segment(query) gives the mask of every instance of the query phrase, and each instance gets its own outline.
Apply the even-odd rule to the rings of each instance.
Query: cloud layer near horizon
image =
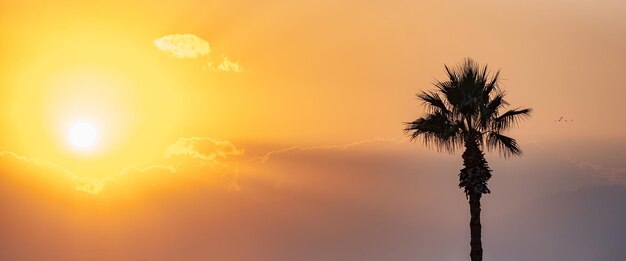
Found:
[[[337,146],[292,147],[243,158],[240,147],[226,141],[193,137],[180,139],[164,153],[170,157],[160,164],[140,169],[128,169],[106,185],[100,194],[93,196],[74,189],[75,184],[68,178],[54,178],[53,173],[60,177],[66,172],[60,168],[7,154],[0,158],[2,174],[0,200],[6,211],[0,224],[7,233],[0,236],[1,258],[9,260],[179,260],[204,260],[208,254],[216,260],[456,260],[465,258],[467,250],[466,224],[467,220],[466,202],[462,192],[455,186],[460,163],[457,156],[419,152],[414,144],[383,140],[372,140]],[[544,236],[537,224],[522,221],[519,212],[533,218],[555,206],[570,204],[550,194],[574,193],[573,197],[588,197],[575,188],[598,183],[588,172],[535,146],[527,146],[526,158],[503,162],[489,155],[494,171],[493,194],[485,197],[484,210],[486,257],[497,260],[520,242],[533,242]],[[580,256],[597,257],[601,251],[614,251],[610,244],[590,244],[585,248],[591,253]],[[222,168],[239,166],[240,173],[236,180],[239,190],[232,190],[233,173],[215,172],[216,164]],[[542,253],[529,254],[519,250],[510,260],[541,259]],[[554,243],[558,247],[580,243],[575,235]],[[605,212],[595,219],[579,215],[573,222],[600,222]],[[556,226],[549,232],[558,235],[568,234],[566,227]],[[555,258],[571,258],[577,251],[549,255]],[[518,223],[533,234],[524,233],[506,225]],[[597,234],[593,240],[606,243],[612,240]],[[596,196],[606,201],[602,186]],[[19,246],[26,245],[39,249],[36,253]],[[571,219],[555,214],[565,224]],[[609,219],[605,229],[615,229]],[[169,165],[168,159],[181,164]],[[520,237],[506,236],[520,232]]]
[[[125,168],[120,171],[104,178],[91,178],[69,170],[57,164],[39,159],[22,156],[9,151],[0,152],[1,163],[10,166],[17,164],[22,165],[37,172],[52,173],[48,178],[71,183],[75,190],[95,194],[100,193],[110,183],[132,176],[132,173],[176,173],[182,171],[188,173],[201,171],[207,175],[216,174],[230,176],[232,181],[230,187],[237,187],[236,180],[242,167],[252,172],[262,171],[270,158],[306,152],[312,152],[323,153],[333,151],[358,151],[362,148],[367,148],[375,144],[381,147],[397,146],[395,148],[406,148],[406,144],[402,140],[387,138],[377,138],[359,141],[343,145],[293,146],[271,150],[257,155],[244,155],[244,150],[229,141],[203,137],[184,137],[165,148],[162,161],[139,168]],[[584,176],[598,184],[609,184],[626,185],[626,172],[623,167],[609,167],[587,161],[578,161],[557,154],[543,146],[533,143],[523,144],[540,153],[553,155],[551,159],[560,162],[560,166],[567,166],[570,171],[585,173]],[[280,172],[273,177],[276,182],[280,182]],[[544,162],[539,159],[534,159],[533,164]],[[497,159],[490,164],[499,164],[501,160]],[[431,155],[432,153],[422,154]]]

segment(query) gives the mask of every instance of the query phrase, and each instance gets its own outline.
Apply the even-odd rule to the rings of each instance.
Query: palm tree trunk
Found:
[[[471,251],[470,253],[471,261],[482,261],[483,254],[481,234],[481,230],[482,228],[480,219],[481,209],[481,205],[480,201],[482,194],[473,192],[469,194],[470,216],[470,230],[471,238],[470,243]]]
[[[471,249],[470,253],[471,261],[482,261],[483,251],[482,246],[481,231],[482,227],[480,219],[481,209],[481,205],[480,201],[482,194],[490,192],[487,186],[487,182],[491,176],[491,172],[485,159],[484,154],[480,149],[478,142],[468,137],[465,142],[465,152],[462,154],[464,167],[460,172],[459,177],[460,181],[459,186],[464,188],[469,201],[470,213],[470,245]]]

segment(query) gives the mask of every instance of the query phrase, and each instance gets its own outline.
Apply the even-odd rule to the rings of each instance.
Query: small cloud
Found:
[[[174,57],[182,59],[189,58],[196,58],[208,55],[211,51],[209,43],[203,39],[193,34],[170,34],[172,35],[167,35],[155,40],[154,45],[160,50],[164,52],[168,53]]]
[[[226,72],[230,72],[239,73],[243,72],[243,68],[240,66],[239,62],[234,62],[229,59],[225,56],[222,61],[219,65],[215,66],[212,62],[209,62],[208,65],[209,69],[213,71]]]

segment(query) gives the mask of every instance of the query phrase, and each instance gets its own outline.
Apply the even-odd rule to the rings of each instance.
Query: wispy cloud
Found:
[[[171,35],[167,35],[155,40],[154,44],[158,49],[171,55],[174,57],[182,59],[189,58],[197,58],[208,55],[211,51],[209,43],[203,39],[193,34],[173,34]]]
[[[176,159],[186,161],[191,160],[202,166],[207,165],[213,168],[217,168],[233,157],[243,155],[244,151],[238,148],[230,142],[225,140],[219,140],[203,137],[191,137],[187,138],[181,138],[176,142],[168,147],[165,152],[165,159]]]
[[[9,151],[0,151],[0,163],[6,166],[26,166],[26,169],[33,169],[37,175],[42,175],[48,178],[66,183],[75,190],[91,194],[98,194],[104,190],[107,185],[140,175],[149,183],[156,178],[161,178],[152,175],[180,173],[189,171],[194,172],[201,169],[211,173],[221,174],[229,182],[228,187],[235,190],[239,189],[236,181],[239,171],[239,165],[235,158],[243,155],[244,151],[228,141],[202,137],[189,137],[180,139],[165,150],[163,162],[159,162],[145,167],[137,168],[124,168],[118,172],[104,178],[96,178],[77,175],[75,172],[71,171],[60,165],[37,158],[25,157]],[[12,172],[21,170],[10,169]]]
[[[381,142],[385,142],[402,143],[407,139],[397,138],[374,138],[372,139],[363,140],[341,145],[331,145],[309,146],[295,146],[287,147],[271,151],[259,156],[256,156],[249,159],[249,161],[259,161],[262,163],[264,163],[270,159],[273,155],[294,151],[299,151],[322,150],[337,150],[341,151],[346,150],[351,147],[370,143]]]
[[[594,172],[596,176],[604,179],[614,184],[619,184],[626,185],[626,168],[616,168],[603,166],[603,165],[586,161],[576,161],[568,158],[567,160],[574,164],[579,168],[583,170],[588,170]]]
[[[56,175],[47,175],[51,178],[61,179],[71,183],[75,190],[91,194],[99,194],[110,184],[130,178],[136,177],[137,175],[147,177],[149,183],[150,176],[171,174],[189,171],[196,172],[201,168],[210,172],[228,176],[229,183],[228,188],[235,190],[239,190],[237,179],[239,175],[239,165],[243,162],[253,162],[264,163],[275,155],[295,151],[334,150],[344,151],[354,146],[378,142],[387,142],[402,143],[401,139],[383,138],[377,138],[359,141],[341,145],[303,146],[293,146],[267,152],[247,159],[243,159],[244,150],[238,147],[230,141],[215,139],[207,137],[185,137],[179,139],[165,149],[163,161],[140,168],[125,168],[105,178],[96,178],[81,176],[57,164],[35,158],[25,157],[9,151],[0,151],[0,159],[7,159],[35,167],[38,172],[47,173],[53,171]]]
[[[542,150],[547,151],[554,155],[561,160],[562,160],[571,164],[577,168],[586,172],[590,173],[592,177],[603,181],[608,181],[609,183],[616,184],[626,185],[626,168],[612,167],[607,167],[601,164],[593,162],[576,160],[570,157],[562,155],[559,153],[535,141],[529,141],[522,143],[524,144],[533,145]]]
[[[226,72],[230,72],[239,73],[243,72],[243,69],[239,62],[235,62],[226,57],[224,57],[222,61],[217,65],[216,65],[212,62],[208,62],[208,68],[213,71]]]
[[[239,190],[238,180],[240,173],[240,166],[258,168],[269,160],[282,154],[297,152],[324,151],[346,151],[359,146],[378,143],[395,144],[405,143],[405,138],[374,138],[337,145],[299,146],[292,146],[281,148],[244,158],[244,150],[230,141],[204,137],[183,137],[167,147],[164,151],[163,159],[153,164],[137,168],[125,168],[105,178],[95,178],[78,175],[62,166],[57,164],[32,157],[25,157],[9,151],[0,151],[0,164],[9,164],[9,166],[30,166],[25,169],[32,169],[39,175],[43,175],[47,178],[62,180],[75,190],[91,194],[97,194],[105,190],[110,183],[124,182],[128,179],[134,179],[147,186],[171,174],[199,173],[208,174],[219,174],[219,179],[226,182],[228,189]],[[586,161],[578,161],[565,157],[559,157],[563,160],[572,164],[578,168],[590,172],[595,177],[616,184],[626,184],[626,168],[612,168]],[[538,144],[532,144],[543,150],[550,150]]]
[[[42,160],[38,158],[22,156],[10,151],[0,151],[0,158],[6,159],[34,167],[38,171],[42,171],[52,179],[56,174],[57,178],[65,179],[73,184],[76,190],[92,194],[96,194],[102,191],[107,182],[111,180],[109,178],[101,179],[82,177],[67,169],[60,165],[47,161]]]

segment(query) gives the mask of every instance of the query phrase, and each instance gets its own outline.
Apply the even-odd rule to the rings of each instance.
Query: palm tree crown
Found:
[[[521,120],[530,115],[531,109],[505,109],[509,105],[505,99],[505,93],[499,86],[499,71],[490,74],[487,66],[481,66],[468,57],[464,62],[455,68],[445,66],[447,81],[438,81],[434,84],[436,89],[432,91],[423,91],[416,96],[425,104],[427,111],[426,115],[411,122],[406,122],[404,131],[410,135],[411,140],[421,138],[425,145],[435,147],[439,150],[445,150],[451,153],[462,147],[473,147],[499,151],[504,157],[517,156],[522,153],[515,139],[504,135],[505,131],[514,126]],[[475,184],[475,189],[482,193],[489,193],[486,183],[490,176],[489,172],[487,178],[481,184]],[[461,188],[465,186],[467,194],[472,188],[471,184],[460,184]]]

